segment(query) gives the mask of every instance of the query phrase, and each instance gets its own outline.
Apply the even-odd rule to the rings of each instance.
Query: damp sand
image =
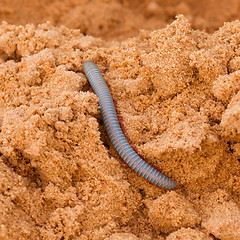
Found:
[[[239,170],[240,142],[240,44],[240,21],[228,22],[212,33],[194,29],[188,19],[179,14],[176,19],[162,29],[141,31],[138,35],[123,41],[110,41],[84,34],[80,31],[61,26],[54,26],[50,23],[18,25],[12,25],[4,21],[0,27],[0,170],[1,203],[0,208],[0,239],[78,239],[135,240],[214,239],[213,236],[224,240],[240,238],[240,174]],[[108,138],[105,131],[96,95],[91,91],[90,86],[82,70],[82,63],[89,59],[93,60],[99,67],[116,103],[116,108],[120,115],[124,131],[130,143],[146,161],[174,180],[179,185],[175,191],[167,191],[152,185],[123,164]]]

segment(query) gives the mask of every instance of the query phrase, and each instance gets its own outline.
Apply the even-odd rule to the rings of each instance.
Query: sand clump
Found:
[[[1,194],[0,235],[1,239],[137,239],[141,240],[184,239],[236,239],[240,237],[239,205],[240,187],[239,160],[240,149],[239,136],[239,86],[238,75],[240,70],[239,51],[240,21],[227,23],[212,34],[193,29],[189,21],[180,14],[171,24],[162,29],[153,31],[143,31],[137,36],[121,42],[111,42],[89,36],[78,30],[73,30],[63,26],[55,28],[50,22],[35,26],[31,24],[16,26],[4,22],[0,27],[0,51],[1,55],[0,74],[0,188]],[[168,192],[152,185],[123,165],[105,133],[96,95],[90,91],[90,86],[82,71],[82,63],[89,58],[97,63],[107,82],[122,118],[122,122],[129,141],[148,162],[176,181],[178,188],[175,192]],[[149,10],[154,15],[154,8],[149,5]],[[188,8],[182,4],[181,8],[188,12]]]
[[[175,192],[170,192],[163,195],[155,200],[151,203],[149,203],[149,210],[148,214],[150,223],[156,231],[164,231],[165,233],[169,233],[181,228],[182,227],[193,227],[199,224],[201,220],[200,216],[198,214],[192,205],[192,204],[187,201],[184,197],[180,195]]]
[[[167,240],[213,240],[213,237],[210,236],[198,230],[197,230],[190,228],[181,228],[181,229],[170,234],[168,236],[166,239]]]
[[[239,230],[240,222],[240,211],[236,203],[232,202],[224,202],[224,203],[216,205],[214,207],[210,216],[207,220],[202,223],[203,227],[205,228],[215,236],[220,239],[226,240],[229,239],[236,239],[239,237],[240,233],[240,228]]]

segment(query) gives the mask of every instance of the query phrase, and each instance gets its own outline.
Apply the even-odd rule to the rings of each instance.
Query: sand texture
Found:
[[[210,25],[212,14],[204,12],[206,5],[191,12],[194,2],[189,0],[177,4],[172,1],[145,1],[139,6],[136,1],[90,1],[46,1],[28,3],[21,19],[17,7],[21,1],[13,1],[5,4],[0,13],[0,19],[5,21],[0,26],[0,239],[109,240],[240,240],[240,39],[240,21],[220,22],[234,19],[240,8],[240,1],[229,1],[236,7],[229,11],[221,4],[212,11],[225,12]],[[123,163],[107,136],[105,131],[97,97],[93,92],[82,70],[82,62],[91,59],[98,65],[115,101],[123,129],[129,142],[146,161],[174,180],[179,188],[173,191],[167,191],[151,184],[136,174]],[[157,25],[157,16],[161,12],[163,17]],[[133,24],[134,10],[139,21]],[[40,10],[30,14],[26,9]],[[179,12],[184,14],[173,17]],[[208,1],[209,7],[214,1]],[[147,29],[139,32],[139,28]],[[48,20],[52,22],[39,23]]]

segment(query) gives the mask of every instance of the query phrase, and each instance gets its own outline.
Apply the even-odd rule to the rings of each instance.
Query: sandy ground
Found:
[[[38,1],[0,0],[0,19],[5,21],[0,26],[0,216],[0,239],[72,239],[85,240],[90,239],[103,240],[192,240],[240,240],[240,235],[240,39],[240,22],[235,20],[240,14],[240,1],[235,0],[221,1],[196,1],[192,0],[180,1],[150,1],[104,0]],[[178,188],[174,191],[166,191],[151,184],[136,174],[122,162],[106,135],[96,95],[91,91],[90,86],[82,70],[82,63],[89,59],[96,62],[108,84],[120,114],[125,133],[129,141],[144,159],[177,182]]]

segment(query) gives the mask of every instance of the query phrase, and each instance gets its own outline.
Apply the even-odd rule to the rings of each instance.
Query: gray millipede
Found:
[[[144,178],[153,184],[163,188],[172,190],[176,188],[175,182],[166,176],[161,173],[143,160],[133,149],[129,144],[123,133],[119,123],[111,94],[98,68],[95,63],[89,60],[83,63],[83,70],[93,89],[93,90],[99,99],[99,103],[105,127],[109,137],[112,143],[120,156],[129,167]]]

